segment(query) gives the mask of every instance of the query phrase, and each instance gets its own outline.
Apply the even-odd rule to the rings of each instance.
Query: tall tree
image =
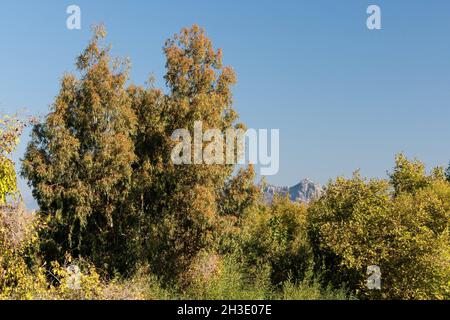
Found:
[[[136,143],[136,153],[139,159],[139,197],[146,219],[154,226],[146,239],[151,248],[145,252],[153,253],[152,265],[159,271],[171,274],[184,270],[200,250],[214,250],[214,242],[219,231],[222,216],[220,203],[224,192],[230,193],[228,182],[232,175],[234,168],[232,164],[217,163],[213,164],[195,163],[191,165],[175,165],[171,159],[171,154],[176,144],[171,138],[173,132],[178,129],[186,129],[194,137],[194,122],[201,121],[203,131],[210,129],[219,129],[222,133],[227,129],[243,126],[237,123],[237,115],[232,106],[231,86],[237,81],[233,69],[222,65],[222,51],[214,49],[204,30],[195,25],[190,28],[186,28],[167,41],[163,49],[167,60],[165,78],[169,91],[165,96],[157,89],[130,88],[130,91],[139,125]],[[241,174],[241,179],[253,179],[253,174]],[[238,212],[229,212],[233,205],[227,204],[227,214],[238,214]],[[245,205],[234,206],[238,211]],[[192,149],[192,159],[196,156]]]
[[[110,58],[109,49],[101,42],[106,34],[102,25],[94,29],[94,36],[85,50],[78,58],[76,65],[81,78],[67,73],[62,79],[60,92],[52,106],[50,113],[43,122],[35,125],[23,162],[22,174],[29,180],[33,193],[40,207],[39,214],[46,221],[47,227],[43,229],[41,236],[43,240],[42,249],[48,260],[62,260],[67,252],[76,257],[81,256],[90,257],[97,265],[109,271],[123,271],[127,269],[134,258],[133,227],[136,221],[129,201],[132,185],[132,166],[135,161],[134,147],[132,137],[135,130],[136,120],[125,86],[128,76],[128,67],[126,63],[114,61]]]

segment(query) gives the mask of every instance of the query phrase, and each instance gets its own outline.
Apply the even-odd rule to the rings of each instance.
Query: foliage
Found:
[[[135,116],[131,109],[131,101],[124,87],[127,78],[127,66],[123,64],[112,64],[108,49],[99,42],[105,35],[103,28],[98,27],[89,45],[77,60],[77,67],[81,74],[80,80],[70,74],[63,76],[60,92],[52,106],[52,110],[43,123],[36,124],[23,161],[22,173],[30,182],[34,195],[40,207],[39,214],[46,224],[41,233],[42,248],[46,261],[62,261],[67,252],[76,257],[89,256],[96,265],[110,272],[114,270],[124,271],[129,269],[135,258],[133,241],[135,237],[133,231],[135,220],[133,207],[129,197],[131,190],[132,166],[135,160],[132,138],[135,126]]]
[[[293,282],[289,280],[282,283],[281,290],[274,295],[273,299],[284,300],[352,300],[356,299],[348,293],[344,287],[335,289],[331,285],[323,286],[319,278],[314,278],[310,271],[303,280],[298,282]]]
[[[394,188],[395,195],[397,195],[403,192],[413,192],[418,189],[422,188],[428,185],[428,180],[425,173],[425,165],[416,159],[409,161],[402,152],[401,154],[397,155],[395,161],[396,164],[394,170],[390,175],[391,184]]]
[[[0,161],[0,205],[5,205],[6,201],[7,195],[12,193],[16,191],[16,177],[13,162],[7,158],[1,156]]]
[[[450,299],[450,222],[450,187],[447,182],[437,181],[430,186],[413,194],[403,194],[395,199],[392,213],[394,222],[393,229],[396,240],[392,247],[392,256],[391,264],[386,266],[386,285],[390,286],[389,296],[410,299]]]
[[[16,190],[16,175],[14,167],[14,164],[10,158],[10,156],[19,142],[19,138],[27,122],[21,120],[16,116],[11,116],[5,115],[0,117],[0,206],[6,205],[7,200],[7,196],[13,194]]]
[[[64,76],[59,94],[50,113],[43,123],[35,125],[32,138],[25,156],[22,173],[29,180],[40,207],[40,215],[47,223],[41,235],[43,252],[47,261],[61,261],[66,253],[78,257],[89,256],[96,265],[111,274],[117,271],[121,273],[130,272],[139,261],[149,262],[156,273],[173,275],[185,271],[199,251],[215,244],[224,216],[237,216],[254,201],[257,190],[253,185],[254,174],[251,168],[232,178],[233,166],[228,164],[177,166],[170,159],[175,143],[171,137],[174,130],[184,128],[192,132],[195,120],[202,121],[203,130],[214,128],[221,130],[243,126],[235,123],[237,115],[232,106],[231,86],[236,82],[232,68],[222,66],[222,51],[214,49],[204,30],[195,25],[184,29],[165,43],[167,95],[152,86],[145,88],[136,86],[124,87],[128,78],[126,65],[119,69],[112,67],[108,49],[99,43],[105,34],[103,28],[97,28],[92,40],[77,62],[77,67],[81,74],[81,80],[72,75]]]
[[[41,277],[34,277],[33,271],[34,257],[34,253],[37,242],[37,238],[34,219],[25,209],[22,203],[16,199],[16,175],[13,162],[10,158],[11,153],[14,151],[19,141],[20,136],[27,123],[16,116],[2,116],[0,119],[0,299],[11,297],[18,298],[30,298],[31,292],[39,291],[42,287],[43,282]]]
[[[47,117],[35,125],[22,165],[22,175],[28,179],[40,208],[36,214],[29,214],[17,203],[7,201],[16,191],[16,177],[10,156],[25,124],[15,117],[0,117],[0,299],[354,299],[450,299],[450,169],[436,168],[427,176],[424,164],[399,154],[388,180],[363,178],[357,171],[350,180],[340,177],[329,183],[323,195],[309,204],[292,203],[288,198],[275,198],[272,204],[264,203],[252,166],[238,170],[231,164],[211,164],[175,165],[170,158],[176,142],[171,139],[175,129],[185,129],[193,136],[195,121],[201,121],[203,129],[244,129],[234,109],[231,88],[237,82],[233,69],[222,65],[222,51],[214,49],[204,30],[195,25],[168,39],[163,48],[166,59],[166,89],[128,85],[128,63],[111,59],[108,48],[102,43],[106,33],[101,26],[96,28],[92,40],[77,60],[78,77],[67,73],[61,81],[61,88]],[[367,288],[367,267],[372,265],[382,268],[381,291]],[[74,287],[73,266],[79,269]]]
[[[4,206],[0,209],[0,299],[10,298],[19,299],[30,299],[35,297],[35,293],[41,292],[45,290],[45,277],[42,276],[42,270],[36,265],[35,254],[38,240],[36,229],[36,222],[31,214],[25,211],[24,206],[20,204]]]
[[[260,265],[250,273],[246,267],[240,260],[240,256],[229,255],[224,258],[222,268],[222,272],[216,277],[206,282],[201,281],[192,283],[184,292],[181,297],[185,299],[229,300],[262,300],[266,299],[285,300],[339,300],[352,298],[348,294],[345,289],[335,289],[331,287],[327,287],[323,288],[318,280],[310,273],[302,281],[296,282],[291,279],[285,280],[281,286],[273,286],[271,279],[270,265]]]
[[[242,256],[250,270],[255,266],[264,265],[270,265],[270,270],[271,280],[273,284],[277,285],[289,279],[296,281],[302,280],[305,275],[307,270],[312,267],[312,252],[309,242],[306,227],[306,220],[307,214],[306,207],[297,203],[293,203],[287,198],[276,198],[271,206],[263,205],[256,210],[251,211],[243,224]]]
[[[161,276],[168,275],[173,278],[176,274],[180,275],[188,269],[192,262],[203,249],[213,248],[218,241],[223,223],[230,222],[252,204],[258,189],[253,186],[254,174],[252,168],[241,171],[236,177],[232,177],[234,166],[225,164],[213,164],[175,165],[171,160],[171,153],[175,145],[171,137],[174,130],[184,128],[193,135],[194,121],[202,121],[203,130],[214,128],[222,131],[242,125],[236,123],[237,115],[232,106],[232,96],[230,87],[236,82],[232,68],[222,66],[222,51],[214,49],[204,30],[195,25],[190,28],[186,28],[167,41],[163,49],[167,62],[165,79],[169,92],[164,94],[159,90],[152,87],[145,89],[135,86],[129,87],[133,108],[138,118],[138,128],[135,140],[137,163],[135,170],[136,202],[140,204],[140,212],[144,236],[142,249],[154,271]]]
[[[261,196],[261,191],[259,187],[255,185],[254,181],[255,179],[255,174],[253,166],[251,165],[246,169],[241,168],[233,177],[226,181],[225,185],[221,191],[220,197],[218,201],[219,211],[221,215],[225,215],[239,217],[243,216],[247,209],[251,208],[256,203],[257,203]]]
[[[450,275],[449,257],[450,251],[449,225],[450,217],[450,199],[448,195],[450,191],[450,185],[441,178],[425,175],[423,164],[417,161],[409,162],[406,158],[399,156],[390,182],[395,192],[391,194],[388,182],[381,180],[365,180],[357,173],[350,179],[339,178],[327,186],[326,193],[309,208],[309,232],[316,259],[316,267],[325,267],[325,279],[336,285],[346,283],[351,290],[363,298],[420,299],[448,299]],[[370,290],[366,285],[367,277],[366,273],[367,267],[373,265],[380,266],[382,275],[382,290]]]

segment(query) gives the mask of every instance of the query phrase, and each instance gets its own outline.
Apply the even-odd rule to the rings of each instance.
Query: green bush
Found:
[[[335,289],[330,286],[326,287],[322,287],[320,281],[314,278],[311,272],[307,273],[302,281],[296,282],[289,279],[278,285],[273,285],[271,279],[271,269],[270,265],[260,265],[249,273],[247,268],[241,261],[241,257],[232,256],[228,256],[223,259],[222,269],[218,275],[208,281],[193,282],[182,294],[180,298],[187,299],[228,300],[262,300],[266,299],[271,300],[338,300],[349,299],[350,297],[345,289]]]
[[[244,267],[235,256],[229,256],[222,259],[221,266],[216,275],[210,278],[206,282],[203,277],[197,277],[185,290],[181,296],[185,299],[205,299],[209,300],[220,299],[218,300],[227,299],[236,300],[240,299],[249,300],[266,299],[270,293],[271,284],[267,268],[263,268],[254,272],[253,274],[246,273]]]
[[[307,211],[306,206],[295,203],[286,198],[276,198],[271,206],[262,205],[249,212],[243,223],[242,248],[241,254],[250,272],[254,266],[265,265],[269,265],[271,272],[271,280],[274,285],[280,284],[290,278],[295,281],[302,280],[306,272],[313,265],[313,257],[307,233],[306,222]]]
[[[449,299],[450,267],[449,263],[450,245],[449,231],[450,211],[450,184],[439,175],[425,176],[423,165],[417,161],[410,162],[400,155],[397,161],[391,181],[375,180],[365,180],[357,173],[350,179],[339,178],[328,185],[325,194],[308,208],[308,225],[311,242],[314,249],[316,268],[324,268],[324,279],[338,286],[346,283],[349,289],[362,298],[385,299]],[[372,265],[380,266],[381,272],[381,290],[370,290],[367,285],[367,268]]]
[[[324,286],[318,278],[304,277],[306,278],[299,282],[285,281],[282,285],[281,290],[274,295],[272,299],[283,300],[344,300],[355,299],[350,295],[349,295],[346,289],[342,287],[342,288],[335,289],[330,285]]]

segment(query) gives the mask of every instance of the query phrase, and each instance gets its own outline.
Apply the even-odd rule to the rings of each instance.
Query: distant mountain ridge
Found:
[[[267,185],[264,189],[264,197],[267,202],[270,203],[272,202],[275,195],[283,196],[289,195],[290,200],[294,202],[304,203],[308,203],[312,200],[319,197],[322,193],[323,189],[321,186],[306,178],[302,180],[297,184],[291,187],[283,186]]]

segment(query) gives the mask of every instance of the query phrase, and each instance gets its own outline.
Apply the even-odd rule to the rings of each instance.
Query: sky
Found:
[[[401,152],[424,161],[428,168],[447,164],[450,159],[450,2],[445,0],[419,1],[344,0],[276,1],[178,1],[46,0],[40,1],[0,0],[0,113],[13,113],[25,109],[29,115],[45,116],[58,92],[62,74],[75,71],[74,61],[90,40],[92,24],[105,23],[114,56],[129,57],[132,63],[131,80],[140,86],[153,74],[159,87],[164,87],[165,60],[162,51],[163,42],[184,27],[197,24],[205,28],[215,47],[223,49],[225,65],[231,65],[237,73],[238,81],[234,88],[234,107],[248,128],[280,129],[280,169],[278,175],[267,177],[267,182],[279,185],[293,185],[305,177],[322,184],[338,176],[349,176],[358,168],[364,176],[383,178],[392,168],[395,154]],[[366,25],[368,5],[377,4],[381,10],[382,30],[369,30]],[[81,30],[68,30],[66,8],[73,3],[81,8]],[[25,181],[21,178],[19,185],[28,207],[36,207]],[[29,139],[27,131],[14,157],[19,171],[21,158]]]

